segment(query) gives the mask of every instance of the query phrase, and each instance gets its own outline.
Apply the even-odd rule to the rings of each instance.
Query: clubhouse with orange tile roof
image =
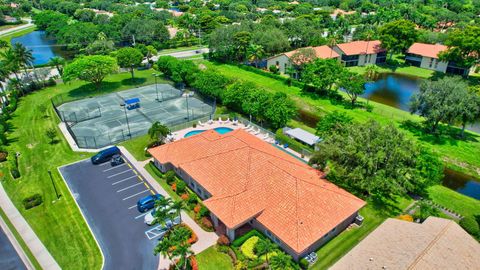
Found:
[[[234,239],[239,228],[251,226],[265,234],[283,249],[297,260],[307,254],[314,251],[349,226],[356,219],[358,212],[366,203],[362,200],[324,179],[324,174],[283,151],[241,129],[221,135],[211,130],[148,150],[154,159],[154,164],[163,172],[173,170],[202,198],[205,205],[210,211],[212,220],[216,228],[222,228],[230,239]]]

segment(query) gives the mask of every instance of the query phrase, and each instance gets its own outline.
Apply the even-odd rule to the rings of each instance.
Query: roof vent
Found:
[[[373,258],[369,258],[369,261],[373,261]]]

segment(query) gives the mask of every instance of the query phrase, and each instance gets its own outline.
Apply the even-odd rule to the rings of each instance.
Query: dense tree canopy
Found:
[[[413,22],[406,20],[398,20],[386,24],[382,26],[379,30],[379,38],[381,42],[383,48],[387,49],[391,54],[396,53],[400,53],[404,52],[417,40],[418,36],[417,31]]]
[[[480,64],[480,26],[468,26],[464,29],[456,29],[449,33],[448,37],[444,43],[450,48],[440,56],[442,59],[456,62],[457,64],[469,67],[475,64]]]
[[[338,130],[325,138],[318,146],[319,149],[309,161],[313,164],[317,164],[323,168],[328,167],[328,179],[360,195],[378,195],[389,198],[395,195],[404,195],[410,192],[423,193],[427,187],[438,183],[443,173],[443,165],[437,157],[418,146],[401,132],[392,124],[383,126],[372,120],[363,124],[348,124],[344,129]]]
[[[95,55],[93,56],[87,56],[81,57],[76,59],[65,67],[63,73],[63,77],[64,81],[70,81],[68,80],[78,79],[90,82],[94,84],[98,90],[103,80],[107,75],[116,72],[118,69],[117,62],[114,58],[107,56]]]
[[[134,78],[134,69],[140,65],[143,59],[143,55],[139,49],[129,47],[125,47],[120,49],[115,53],[116,55],[118,65],[123,68],[127,68],[129,69],[131,73],[132,79]]]

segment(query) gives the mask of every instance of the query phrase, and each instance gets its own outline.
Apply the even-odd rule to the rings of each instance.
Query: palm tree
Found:
[[[248,48],[247,49],[247,56],[248,60],[253,62],[255,63],[255,67],[258,68],[258,61],[262,59],[265,53],[262,45],[250,44]]]
[[[166,138],[170,133],[170,131],[168,127],[164,125],[157,121],[154,123],[153,123],[151,127],[148,131],[148,133],[151,139],[154,139],[157,144],[163,144]]]
[[[63,74],[63,66],[65,62],[65,60],[61,57],[56,56],[51,58],[50,59],[49,64],[55,66],[60,76],[60,78]]]
[[[170,209],[175,211],[176,212],[178,217],[180,217],[180,223],[182,222],[181,211],[186,209],[186,207],[183,201],[179,200],[180,201],[175,201],[171,204]]]
[[[186,269],[187,264],[189,256],[193,254],[191,248],[191,244],[188,243],[188,239],[190,238],[191,234],[190,230],[185,227],[178,226],[171,230],[168,235],[168,238],[174,245],[172,252],[173,257],[179,257],[179,262],[181,266],[181,269]]]
[[[275,270],[294,269],[296,268],[293,266],[292,257],[282,252],[278,252],[271,260],[271,269]]]
[[[11,78],[13,79],[10,79],[7,85],[14,91],[12,92],[20,93],[23,97],[24,93],[22,81],[16,78]]]
[[[176,245],[174,251],[172,252],[174,256],[178,256],[179,258],[179,262],[181,266],[181,269],[187,269],[188,257],[191,257],[189,256],[193,255],[193,251],[191,249],[191,245],[185,241],[182,243],[178,243],[180,244]]]
[[[168,237],[164,237],[161,241],[158,242],[154,249],[154,255],[156,255],[160,254],[165,257],[172,261],[172,257],[171,252],[172,246],[174,246],[172,242],[170,241]]]
[[[265,255],[267,265],[268,265],[270,269],[269,260],[269,254],[274,251],[277,247],[274,243],[267,239],[262,239],[256,244],[255,249],[256,247],[257,254],[261,255]]]
[[[0,49],[4,48],[8,48],[9,46],[8,42],[4,40],[0,40]]]
[[[20,66],[18,64],[18,60],[17,62],[16,56],[12,48],[9,48],[8,50],[1,52],[0,57],[1,58],[3,59],[4,63],[5,70],[14,73],[15,77],[19,80],[19,77],[17,72],[20,70]]]
[[[32,54],[32,51],[28,49],[23,45],[22,44],[17,42],[13,45],[12,49],[15,56],[15,59],[19,67],[23,67],[25,72],[25,76],[29,77],[28,76],[27,66],[33,66],[33,62],[34,58]]]

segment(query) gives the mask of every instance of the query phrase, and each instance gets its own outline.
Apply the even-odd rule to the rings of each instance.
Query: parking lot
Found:
[[[98,165],[93,165],[89,159],[58,168],[61,173],[101,247],[105,259],[104,269],[157,269],[159,258],[153,255],[153,250],[158,240],[158,235],[154,226],[150,227],[144,224],[144,215],[137,210],[136,202],[141,198],[154,193],[154,191],[138,172],[128,162],[114,167],[108,162]]]
[[[25,265],[17,252],[1,227],[0,228],[0,269],[11,270],[18,270],[27,269]]]

